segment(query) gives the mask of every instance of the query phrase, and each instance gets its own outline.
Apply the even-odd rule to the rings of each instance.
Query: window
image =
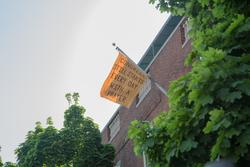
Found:
[[[121,161],[119,160],[114,167],[121,167]]]
[[[189,31],[188,20],[184,21],[185,22],[181,25],[180,29],[181,33],[181,38],[182,46],[184,46],[187,42],[189,39],[188,33]]]
[[[144,84],[137,97],[136,102],[136,106],[140,106],[139,105],[149,92],[151,89],[151,80],[149,79],[147,80],[146,80]]]
[[[112,121],[109,126],[109,141],[111,141],[119,131],[120,129],[120,123],[119,112]]]

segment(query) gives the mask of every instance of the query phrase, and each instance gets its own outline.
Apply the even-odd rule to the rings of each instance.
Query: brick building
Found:
[[[113,144],[116,150],[116,154],[115,161],[116,167],[146,167],[145,160],[141,157],[136,157],[133,151],[132,141],[127,138],[128,129],[130,122],[136,119],[139,120],[151,120],[160,113],[168,110],[168,106],[167,97],[157,87],[153,81],[147,81],[137,98],[129,109],[121,106],[118,108],[110,120],[102,131],[103,143],[109,143]],[[184,60],[191,49],[191,45],[187,35],[188,28],[185,18],[177,16],[169,16],[169,17],[155,38],[142,57],[138,64],[142,69],[149,73],[151,77],[165,89],[167,90],[170,82],[171,81],[176,79],[189,70],[183,66]]]

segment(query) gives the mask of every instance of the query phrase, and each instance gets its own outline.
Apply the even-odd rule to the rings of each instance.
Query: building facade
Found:
[[[110,120],[104,128],[102,132],[102,143],[111,143],[116,149],[115,161],[116,167],[146,167],[145,159],[142,157],[135,156],[133,149],[133,145],[132,141],[128,139],[127,135],[130,122],[134,120],[146,120],[150,121],[160,113],[168,111],[168,100],[166,95],[159,89],[155,83],[156,82],[166,90],[172,80],[174,80],[188,71],[189,67],[184,67],[184,60],[190,51],[191,49],[191,42],[187,36],[188,28],[186,18],[178,16],[169,16],[169,17],[141,59],[138,64],[142,69],[150,75],[153,80],[149,80],[145,83],[143,88],[138,95],[137,98],[129,109],[121,106],[118,108]]]

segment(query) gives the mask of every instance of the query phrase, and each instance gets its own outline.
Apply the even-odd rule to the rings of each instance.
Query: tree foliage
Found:
[[[0,167],[3,167],[3,164],[1,156],[0,157]],[[1,151],[1,145],[0,147],[0,153]]]
[[[10,162],[5,162],[3,166],[4,167],[16,167],[18,166],[14,163]]]
[[[64,127],[58,131],[53,125],[52,117],[47,118],[47,128],[42,127],[41,123],[37,121],[36,125],[35,130],[31,131],[27,134],[25,142],[19,145],[18,149],[16,151],[18,166],[21,167],[60,167],[72,167],[70,166],[79,167],[113,167],[114,152],[114,148],[110,145],[105,145],[101,144],[101,135],[97,125],[93,121],[90,117],[84,117],[85,109],[79,105],[79,94],[77,93],[72,94],[66,94],[66,98],[69,103],[69,108],[65,111],[64,120]],[[74,104],[71,103],[73,98]]]
[[[11,162],[6,162],[3,164],[1,156],[0,157],[0,167],[16,167],[16,164]],[[0,153],[1,151],[1,145],[0,147]]]
[[[250,4],[248,0],[238,1],[234,0],[150,0],[150,3],[156,4],[156,7],[162,11],[168,11],[174,14],[180,15],[188,17],[188,22],[191,29],[189,34],[192,41],[192,50],[185,63],[192,66],[192,70],[188,73],[171,83],[168,91],[169,105],[169,111],[162,113],[151,122],[135,121],[132,123],[129,131],[129,136],[133,141],[135,146],[134,149],[137,154],[141,154],[145,152],[149,161],[152,166],[163,166],[170,167],[174,166],[183,167],[188,167],[203,166],[208,161],[214,160],[219,157],[232,159],[239,166],[244,166],[243,164],[250,161],[250,96],[250,8]]]

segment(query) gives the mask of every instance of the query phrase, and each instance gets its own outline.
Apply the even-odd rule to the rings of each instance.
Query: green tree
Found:
[[[0,167],[3,167],[3,164],[1,156],[0,157]],[[0,147],[0,153],[1,151],[1,145]]]
[[[232,159],[239,166],[244,166],[245,163],[250,161],[250,125],[249,121],[250,117],[250,42],[250,5],[248,0],[237,1],[232,0],[150,0],[150,3],[156,4],[156,7],[162,11],[168,11],[178,15],[186,16],[191,30],[189,34],[192,41],[192,50],[185,63],[192,66],[192,70],[177,80],[171,83],[168,91],[169,105],[169,111],[161,114],[151,122],[134,121],[131,125],[129,132],[129,137],[133,140],[135,152],[138,154],[145,152],[152,166],[177,166],[181,167],[202,166],[208,161],[213,160],[219,157]]]
[[[59,150],[55,147],[57,141],[58,141],[59,136],[58,134],[58,130],[53,126],[53,122],[51,117],[50,116],[47,120],[47,126],[44,130],[39,136],[39,138],[38,142],[36,146],[37,152],[37,154],[43,165],[50,167],[55,167],[59,160],[58,158],[60,154],[61,153],[57,151]]]
[[[72,97],[71,93],[67,93],[66,95],[65,93],[65,97],[68,102],[69,106],[71,105],[72,101]]]
[[[40,151],[37,148],[37,146],[40,140],[40,135],[44,132],[44,128],[42,126],[40,122],[36,122],[36,126],[34,130],[35,131],[29,131],[26,137],[25,142],[21,143],[15,152],[17,156],[17,161],[19,166],[22,167],[36,166],[38,167],[43,165],[42,158],[40,155]]]
[[[18,166],[14,163],[10,162],[5,162],[7,163],[4,163],[3,167],[16,167]]]
[[[113,147],[109,145],[105,145],[101,144],[101,135],[97,125],[93,121],[90,117],[84,117],[85,109],[81,106],[78,105],[79,101],[79,94],[75,92],[72,96],[74,101],[74,104],[70,106],[68,110],[65,111],[64,122],[64,127],[61,131],[61,135],[63,140],[69,142],[63,143],[63,147],[67,154],[65,154],[65,159],[67,164],[71,163],[75,166],[97,167],[113,167],[114,151]]]
[[[21,167],[34,167],[32,166],[41,167],[45,166],[48,167],[54,167],[58,166],[63,167],[83,167],[113,167],[114,152],[114,148],[110,145],[105,145],[101,144],[101,135],[97,125],[93,121],[90,117],[84,117],[85,109],[79,105],[79,94],[74,92],[72,96],[69,92],[67,95],[66,93],[66,98],[69,104],[69,108],[65,111],[64,120],[64,127],[58,131],[53,125],[52,117],[47,119],[47,127],[43,128],[40,123],[37,123],[34,131],[29,132],[24,143],[22,143],[16,151],[18,164]],[[73,104],[71,103],[73,98]]]

